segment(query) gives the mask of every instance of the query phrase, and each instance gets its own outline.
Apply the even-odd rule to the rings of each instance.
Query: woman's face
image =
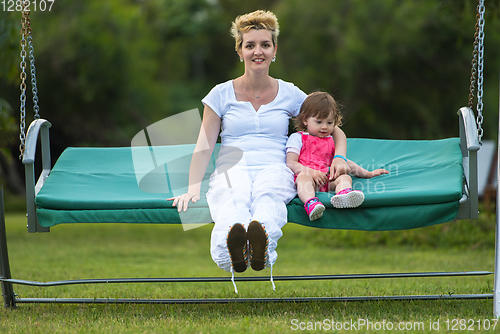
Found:
[[[271,32],[265,29],[252,29],[243,35],[242,49],[237,53],[244,61],[245,65],[245,69],[258,70],[267,70],[269,67],[273,57],[276,55],[277,46],[273,45]]]

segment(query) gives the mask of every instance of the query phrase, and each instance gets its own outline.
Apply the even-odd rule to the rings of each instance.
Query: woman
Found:
[[[298,114],[306,94],[292,84],[269,76],[269,67],[276,58],[279,27],[276,16],[272,13],[259,10],[236,18],[230,31],[235,40],[235,49],[245,67],[244,74],[237,78],[215,86],[203,100],[204,108],[202,125],[191,163],[189,174],[189,187],[187,193],[170,199],[179,211],[187,211],[189,201],[194,203],[200,199],[200,185],[220,131],[221,149],[216,164],[216,170],[211,177],[207,199],[215,225],[211,237],[211,256],[219,267],[232,273],[245,271],[249,265],[256,271],[270,266],[272,279],[272,267],[277,258],[276,248],[278,239],[282,236],[281,228],[288,222],[286,205],[296,194],[293,172],[286,166],[285,144],[287,140],[289,119]],[[334,132],[338,154],[345,156],[347,144],[344,133],[339,129]],[[348,173],[348,167],[343,159],[335,159],[335,173]]]

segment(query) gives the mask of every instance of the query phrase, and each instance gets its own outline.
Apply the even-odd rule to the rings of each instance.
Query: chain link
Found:
[[[21,58],[20,66],[21,70],[20,77],[21,81],[20,88],[21,93],[20,98],[20,144],[19,146],[20,154],[19,158],[22,159],[25,150],[26,132],[26,81],[27,77],[26,70],[27,65],[26,58],[29,58],[30,66],[31,81],[33,100],[34,119],[39,119],[38,93],[37,86],[35,63],[31,23],[29,16],[30,12],[29,10],[25,11],[25,8],[29,8],[29,1],[22,1],[21,36],[21,50],[20,54]],[[29,51],[29,57],[26,52]]]
[[[22,8],[23,8],[21,22],[21,50],[20,54],[21,58],[20,66],[21,70],[20,77],[21,81],[20,88],[21,93],[20,98],[20,146],[19,144],[20,155],[19,157],[21,160],[24,153],[25,145],[25,129],[26,107],[26,50],[27,42],[26,38],[29,22],[29,12],[24,11],[24,2]]]
[[[479,25],[479,11],[476,16],[476,21],[474,38],[473,51],[473,55],[471,63],[471,76],[470,80],[469,99],[468,106],[471,110],[473,109],[475,90],[475,86],[477,70],[478,47]]]
[[[476,20],[473,49],[473,55],[471,65],[471,72],[468,107],[473,111],[474,101],[475,85],[477,80],[477,103],[476,107],[477,113],[477,117],[476,121],[477,123],[479,143],[482,145],[483,130],[482,126],[483,122],[483,101],[482,103],[483,95],[483,73],[484,51],[484,13],[485,11],[484,0],[478,0]]]
[[[37,92],[38,94],[37,86],[36,73],[35,64],[34,51],[31,31],[30,33],[29,31],[28,36],[29,55],[30,63],[31,81],[32,87],[33,103],[34,117],[36,119],[40,119],[38,102],[38,97]],[[31,29],[30,26],[29,29]]]
[[[482,126],[483,122],[483,80],[484,46],[484,27],[485,21],[484,16],[485,8],[484,4],[484,0],[479,0],[478,11],[479,16],[478,23],[479,27],[478,40],[478,61],[477,68],[478,66],[477,91],[477,114],[478,135],[479,143],[482,144],[483,130]]]

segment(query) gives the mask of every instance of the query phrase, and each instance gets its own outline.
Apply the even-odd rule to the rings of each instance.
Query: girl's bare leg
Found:
[[[311,198],[315,197],[315,190],[314,183],[313,179],[311,175],[306,173],[300,173],[297,177],[296,179],[297,191],[299,197],[303,203],[305,203]]]
[[[337,193],[347,188],[352,188],[352,179],[349,175],[345,174],[343,174],[336,179],[331,182],[330,183],[330,191],[334,191]]]
[[[331,199],[331,202],[334,207],[338,209],[347,208],[355,208],[361,205],[364,201],[365,196],[362,192],[357,190],[351,191],[345,193],[341,193],[341,191],[348,188],[352,188],[352,178],[348,175],[342,175],[333,182],[331,182],[330,187],[331,190],[335,189],[336,193]]]

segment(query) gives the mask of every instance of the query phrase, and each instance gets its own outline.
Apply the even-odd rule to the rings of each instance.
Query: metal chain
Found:
[[[479,27],[478,40],[478,65],[477,92],[477,114],[478,135],[479,143],[482,144],[483,130],[482,126],[483,120],[483,81],[483,73],[484,51],[484,22],[485,24],[484,13],[485,11],[484,0],[479,0],[478,11],[479,16],[478,23]]]
[[[476,20],[477,20],[475,27],[474,41],[473,48],[473,55],[471,63],[471,76],[470,80],[469,99],[468,106],[471,110],[473,109],[475,90],[475,86],[477,70],[478,47],[479,25],[479,11],[476,16]]]
[[[38,93],[37,86],[36,74],[34,53],[33,42],[29,18],[28,19],[28,36],[29,56],[30,62],[31,82],[32,86],[33,104],[34,116],[35,120],[40,118],[39,112],[38,99],[37,91]]]
[[[20,54],[21,58],[20,66],[21,70],[20,77],[21,81],[20,88],[21,93],[20,98],[20,146],[19,144],[20,155],[19,157],[21,160],[24,153],[25,145],[25,129],[26,107],[26,46],[27,45],[26,38],[27,31],[29,22],[29,12],[23,10],[25,9],[24,2],[22,8],[23,8],[21,22],[22,27],[21,30],[21,50]]]
[[[31,11],[24,9],[29,7],[29,1],[22,1],[21,36],[21,53],[20,51],[21,60],[20,64],[21,72],[20,76],[21,80],[20,89],[21,93],[20,98],[20,143],[19,147],[20,153],[20,158],[21,160],[25,149],[26,134],[25,136],[26,128],[26,81],[27,77],[26,70],[27,47],[29,51],[30,70],[33,100],[34,119],[39,119],[40,117],[39,113],[37,84],[33,42],[31,26],[31,22],[29,16]]]
[[[477,123],[479,143],[482,145],[483,130],[482,126],[483,120],[483,116],[482,112],[483,108],[483,104],[482,100],[483,96],[483,73],[484,51],[484,13],[485,11],[484,0],[478,0],[478,1],[474,39],[473,52],[473,56],[471,64],[471,72],[468,107],[473,111],[476,77],[477,75],[477,103],[476,107],[477,113],[477,117],[476,121]]]

